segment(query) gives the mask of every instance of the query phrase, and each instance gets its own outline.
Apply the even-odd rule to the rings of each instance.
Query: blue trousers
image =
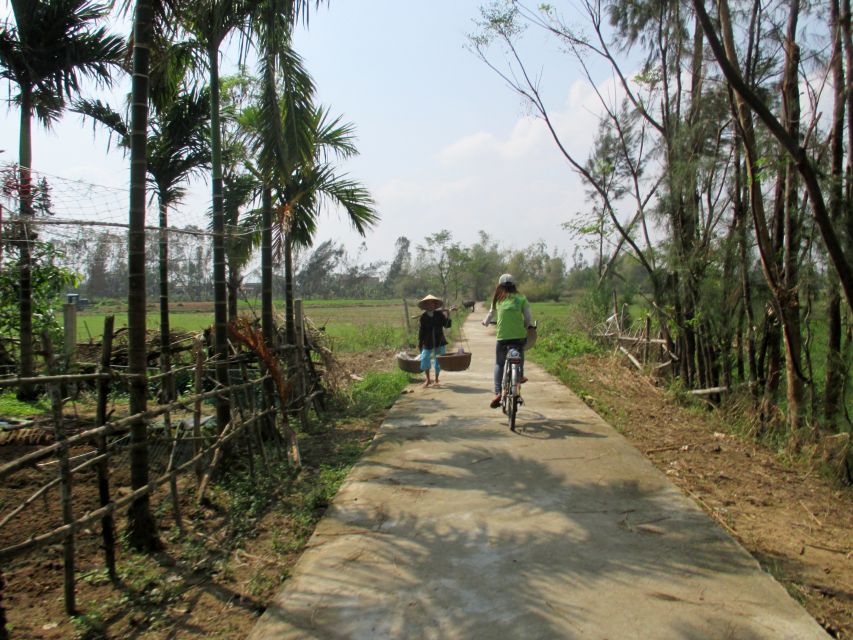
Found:
[[[437,376],[440,373],[441,369],[436,357],[438,355],[443,355],[446,351],[446,345],[442,345],[432,349],[422,349],[420,356],[420,367],[421,371],[429,371],[431,364],[431,359],[434,363],[434,368]]]

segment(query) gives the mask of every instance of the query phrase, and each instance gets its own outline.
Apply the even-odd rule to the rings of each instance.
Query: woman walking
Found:
[[[454,308],[447,310],[441,309],[444,303],[441,299],[429,294],[417,304],[423,311],[419,321],[418,348],[420,352],[421,370],[425,372],[426,380],[423,386],[428,388],[431,384],[439,387],[439,375],[441,370],[436,356],[445,354],[447,342],[443,330],[450,327],[452,323],[448,313]],[[435,380],[433,384],[430,375],[431,363],[434,362]]]

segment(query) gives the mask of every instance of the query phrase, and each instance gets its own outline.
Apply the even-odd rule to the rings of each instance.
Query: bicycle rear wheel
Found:
[[[507,409],[506,413],[508,417],[508,423],[511,431],[515,431],[519,396],[518,395],[518,366],[513,364],[510,379],[510,391],[507,398]]]
[[[518,402],[519,398],[516,396],[512,396],[510,400],[510,406],[508,415],[508,419],[510,430],[514,432],[516,431],[516,418],[518,406]]]

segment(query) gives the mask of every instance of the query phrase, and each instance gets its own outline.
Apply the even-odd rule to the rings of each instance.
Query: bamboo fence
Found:
[[[151,387],[148,395],[158,398],[158,403],[135,415],[114,415],[117,407],[110,408],[111,390],[124,383],[129,375],[112,363],[114,317],[106,317],[100,359],[93,372],[59,371],[59,362],[46,335],[42,337],[47,375],[30,378],[0,378],[0,389],[33,383],[45,389],[51,401],[50,425],[54,442],[0,465],[0,480],[6,484],[12,475],[37,470],[40,484],[18,502],[0,507],[0,566],[4,566],[43,546],[62,543],[65,607],[70,616],[75,613],[75,542],[79,532],[99,522],[106,570],[113,580],[117,579],[115,515],[143,496],[154,495],[168,502],[176,527],[183,532],[180,493],[191,493],[197,503],[201,502],[226,451],[240,456],[254,476],[257,464],[268,474],[273,457],[298,467],[300,459],[293,419],[306,428],[310,406],[317,409],[322,394],[309,352],[311,346],[299,321],[298,344],[280,349],[264,358],[239,344],[233,345],[228,363],[233,383],[225,388],[215,385],[215,359],[207,357],[201,335],[195,337],[191,348],[193,363],[147,376],[148,382],[170,383],[179,372],[191,373],[191,391],[164,403]],[[130,425],[143,419],[148,426],[148,452],[163,452],[151,457],[149,482],[142,487],[115,486],[129,474],[116,473],[128,467],[127,435]],[[57,507],[58,518],[42,530],[30,530],[16,539],[5,532],[41,499]],[[80,385],[92,386],[96,400],[94,426],[80,430],[81,421],[66,415],[65,406],[71,401],[72,391]],[[215,411],[204,402],[226,396],[232,407],[230,422],[210,428]],[[95,468],[97,507],[81,506],[73,488],[92,482],[90,469]],[[157,460],[166,462],[158,471]],[[87,478],[81,479],[81,473],[88,470]],[[0,570],[0,586],[5,582]]]

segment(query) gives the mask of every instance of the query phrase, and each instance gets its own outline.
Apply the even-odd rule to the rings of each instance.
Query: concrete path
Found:
[[[468,372],[442,374],[443,387],[406,394],[393,407],[367,453],[354,468],[316,530],[289,580],[254,628],[250,639],[339,638],[370,640],[388,638],[498,640],[513,638],[679,639],[806,639],[830,637],[748,554],[632,446],[565,387],[534,364],[527,367],[526,402],[517,419],[525,432],[511,433],[500,410],[489,409],[495,330],[481,327],[479,311],[464,325],[474,359]]]

